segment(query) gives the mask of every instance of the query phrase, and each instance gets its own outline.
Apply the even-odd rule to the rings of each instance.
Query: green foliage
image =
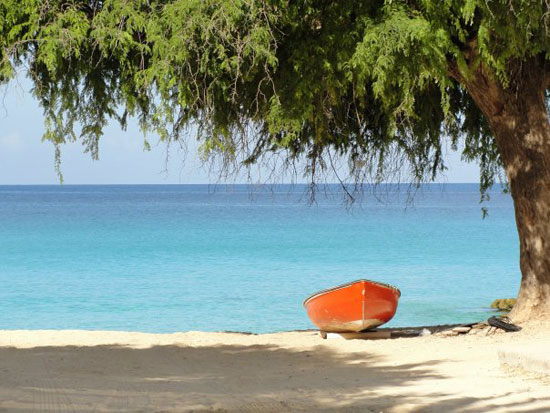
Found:
[[[546,2],[523,0],[383,0],[334,2],[318,0],[103,0],[0,0],[0,81],[7,82],[22,68],[34,82],[33,92],[43,108],[46,120],[45,139],[59,146],[68,141],[79,141],[97,159],[99,141],[108,122],[114,119],[124,127],[129,116],[137,117],[144,132],[154,131],[167,143],[185,138],[189,125],[197,126],[204,158],[221,157],[224,165],[249,165],[277,153],[288,162],[306,158],[306,171],[315,180],[339,158],[347,161],[355,181],[390,179],[392,173],[408,165],[415,182],[433,178],[446,169],[443,160],[447,142],[455,149],[462,146],[465,161],[480,161],[482,190],[492,185],[500,170],[500,159],[486,120],[449,67],[456,67],[464,80],[481,64],[506,87],[512,79],[511,63],[533,58],[549,60],[549,11]]]

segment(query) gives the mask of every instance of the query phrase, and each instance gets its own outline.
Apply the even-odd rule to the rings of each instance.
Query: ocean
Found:
[[[322,188],[311,204],[304,186],[190,185],[0,186],[0,329],[76,329],[156,332],[199,331],[242,331],[260,333],[313,328],[302,306],[303,299],[315,291],[364,277],[398,286],[402,293],[397,313],[387,326],[410,326],[470,322],[485,319],[492,314],[488,308],[493,299],[516,296],[520,280],[518,241],[511,197],[495,189],[486,205],[490,215],[482,220],[479,190],[476,184],[434,184],[421,187],[410,201],[407,186],[385,185],[373,192],[370,186],[356,203],[348,206],[338,184]]]

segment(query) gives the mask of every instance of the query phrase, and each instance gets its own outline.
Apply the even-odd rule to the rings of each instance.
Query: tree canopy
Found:
[[[167,143],[186,139],[189,126],[196,127],[204,159],[221,159],[223,165],[248,165],[279,157],[285,166],[306,159],[305,171],[314,181],[337,160],[347,161],[353,182],[384,181],[396,171],[407,169],[416,183],[432,179],[445,169],[444,154],[448,141],[453,149],[461,148],[463,159],[479,161],[482,195],[504,169],[514,201],[519,238],[522,283],[514,315],[524,320],[533,315],[550,318],[550,153],[550,128],[547,103],[550,53],[550,2],[544,0],[351,0],[345,1],[303,0],[0,0],[0,82],[6,83],[22,70],[33,80],[33,93],[44,110],[46,125],[45,139],[55,143],[57,163],[62,143],[79,140],[95,159],[103,131],[110,119],[125,127],[128,117],[136,117],[144,131],[152,131]]]
[[[220,156],[226,164],[259,162],[267,154],[277,153],[290,162],[301,157],[307,159],[306,172],[314,177],[332,164],[334,158],[345,159],[357,181],[370,178],[381,181],[407,161],[415,181],[432,178],[444,169],[445,143],[463,147],[463,159],[480,161],[483,189],[491,185],[500,168],[500,158],[484,115],[458,80],[458,75],[467,78],[481,64],[506,86],[524,59],[539,59],[543,71],[548,54],[548,7],[545,2],[526,0],[487,1],[463,0],[372,1],[192,0],[0,0],[0,77],[5,83],[23,68],[34,83],[33,93],[44,109],[46,124],[45,138],[59,147],[63,142],[80,140],[95,159],[98,155],[98,145],[103,129],[112,118],[124,127],[129,116],[137,117],[143,130],[156,132],[165,141],[183,140],[189,125],[197,125],[203,157]]]

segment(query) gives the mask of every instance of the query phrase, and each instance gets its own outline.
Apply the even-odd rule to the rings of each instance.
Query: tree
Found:
[[[355,183],[370,178],[380,182],[396,169],[407,168],[416,183],[432,179],[445,169],[442,154],[448,140],[453,148],[463,147],[462,158],[480,162],[482,200],[503,169],[513,198],[520,243],[521,289],[512,317],[516,320],[550,317],[550,128],[546,102],[550,76],[550,4],[541,0],[350,0],[344,2],[309,0],[0,0],[0,78],[6,83],[23,69],[34,83],[33,92],[43,108],[46,121],[45,138],[56,144],[58,161],[60,144],[79,139],[94,158],[98,156],[98,144],[104,127],[111,118],[125,126],[128,115],[137,117],[144,131],[154,131],[167,142],[184,140],[187,125],[197,125],[203,157],[221,159],[225,165],[248,165],[280,156],[286,164],[302,158],[313,181],[337,159],[347,160]]]

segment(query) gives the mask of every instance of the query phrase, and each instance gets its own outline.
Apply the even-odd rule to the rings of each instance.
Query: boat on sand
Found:
[[[303,304],[311,320],[321,331],[330,332],[358,332],[377,327],[391,320],[397,310],[398,300],[401,294],[398,288],[383,283],[361,279],[318,292],[308,297]]]

